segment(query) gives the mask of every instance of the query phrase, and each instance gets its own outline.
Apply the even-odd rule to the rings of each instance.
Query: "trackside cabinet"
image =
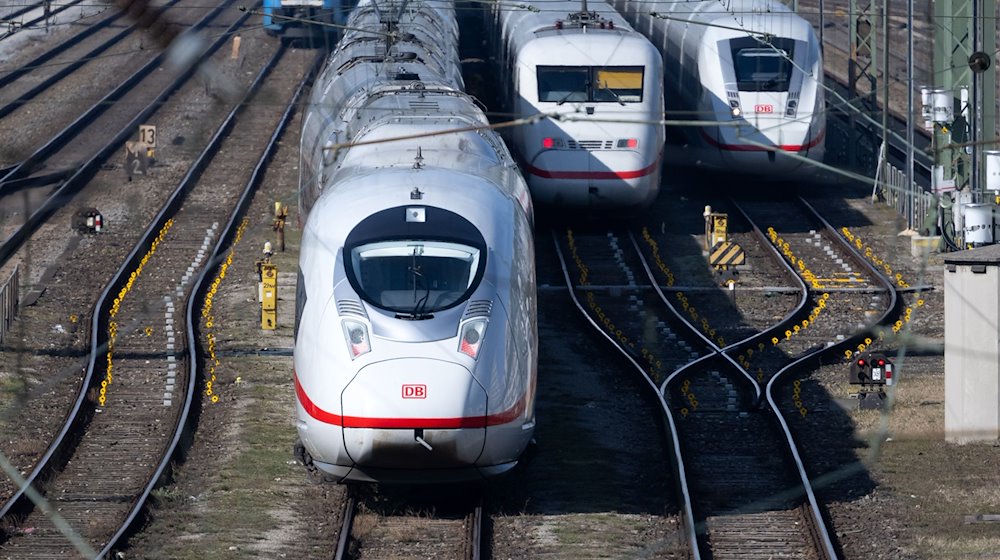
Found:
[[[944,257],[945,319],[945,437],[949,442],[997,441],[1000,435],[1000,315],[1000,245],[992,245],[949,254]]]

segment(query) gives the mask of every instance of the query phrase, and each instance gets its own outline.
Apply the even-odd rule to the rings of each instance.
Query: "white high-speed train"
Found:
[[[810,24],[776,0],[612,0],[615,7],[663,53],[668,118],[702,121],[699,126],[685,127],[685,140],[692,153],[681,153],[681,158],[706,167],[778,177],[791,177],[817,169],[806,161],[785,154],[795,154],[814,161],[823,160],[825,124],[822,57],[819,44]]]
[[[451,0],[365,1],[352,14],[344,37],[317,80],[304,117],[301,142],[300,204],[305,220],[299,265],[294,358],[300,459],[315,473],[335,481],[444,482],[476,480],[504,473],[515,465],[533,436],[537,352],[536,299],[531,194],[501,138],[489,129],[485,115],[464,92],[457,52],[458,30]]]
[[[531,0],[516,3],[496,2],[493,9],[493,40],[502,84],[505,110],[517,117],[528,117],[542,113],[560,116],[505,130],[523,168],[536,202],[547,205],[628,208],[648,206],[657,196],[661,177],[661,160],[664,141],[663,119],[662,60],[659,52],[604,0],[561,2]]]

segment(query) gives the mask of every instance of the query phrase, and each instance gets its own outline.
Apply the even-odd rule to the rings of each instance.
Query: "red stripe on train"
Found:
[[[529,164],[524,165],[525,169],[531,174],[539,177],[551,179],[596,180],[633,179],[649,175],[656,171],[659,165],[659,159],[656,162],[642,169],[631,171],[559,171],[547,170],[536,167]]]
[[[522,415],[525,409],[525,398],[524,394],[510,409],[498,413],[482,416],[439,418],[388,418],[343,416],[323,410],[310,399],[298,379],[297,374],[293,374],[296,392],[299,402],[311,417],[321,422],[334,425],[339,425],[345,428],[394,429],[446,429],[479,428],[510,423]]]
[[[822,141],[825,135],[825,127],[814,139],[803,145],[777,145],[769,147],[765,147],[752,144],[727,144],[718,142],[710,136],[703,130],[701,132],[702,137],[710,144],[714,147],[728,151],[760,152],[763,151],[778,151],[797,152],[807,150],[815,146]]]

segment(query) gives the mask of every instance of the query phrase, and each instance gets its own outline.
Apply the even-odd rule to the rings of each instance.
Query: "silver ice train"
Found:
[[[450,482],[480,479],[504,473],[516,464],[533,435],[537,352],[536,300],[531,198],[526,185],[502,139],[489,128],[485,115],[464,92],[457,50],[458,32],[452,1],[412,0],[404,2],[362,1],[351,17],[348,30],[317,80],[302,124],[300,202],[305,219],[299,268],[294,359],[300,459],[329,481]]]
[[[701,126],[687,127],[685,141],[694,151],[681,157],[701,165],[743,173],[790,177],[816,169],[808,162],[785,154],[796,154],[809,160],[822,161],[824,149],[825,123],[822,61],[819,43],[810,24],[777,0],[611,0],[635,27],[643,31],[663,54],[665,65],[667,116],[685,120],[698,119]]]
[[[493,9],[493,42],[500,71],[505,110],[520,118],[545,113],[566,117],[542,120],[529,126],[510,127],[507,134],[525,172],[536,202],[548,205],[630,208],[648,206],[656,197],[660,183],[664,132],[662,124],[664,105],[661,56],[645,37],[638,33],[604,0],[581,4],[535,0],[520,3],[496,2]],[[572,11],[569,6],[580,6],[580,11]]]

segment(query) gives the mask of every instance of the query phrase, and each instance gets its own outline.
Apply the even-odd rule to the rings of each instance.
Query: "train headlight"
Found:
[[[478,358],[478,353],[482,342],[487,324],[486,319],[478,319],[467,322],[461,327],[458,350],[474,359]]]
[[[634,138],[628,138],[626,139],[621,139],[617,140],[617,148],[625,148],[634,149],[638,147],[638,139]]]
[[[352,360],[371,351],[371,347],[369,333],[367,326],[361,322],[349,320],[345,320],[342,324],[347,345]]]

